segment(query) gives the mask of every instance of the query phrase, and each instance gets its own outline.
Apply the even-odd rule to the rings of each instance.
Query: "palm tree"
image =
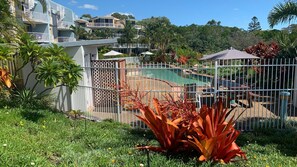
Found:
[[[135,39],[137,31],[133,25],[129,20],[126,20],[125,26],[123,30],[122,29],[122,34],[120,38],[118,40],[119,43],[123,44],[127,44],[127,49],[129,56],[131,55],[132,51],[132,49],[130,45],[134,43],[135,41]]]
[[[274,7],[270,12],[268,18],[269,25],[273,28],[276,25],[280,23],[284,23],[289,22],[297,18],[297,2],[287,1],[289,2],[281,3],[279,4]]]
[[[83,27],[79,26],[75,26],[71,25],[70,28],[71,30],[75,35],[76,40],[85,39],[87,35],[87,32]]]

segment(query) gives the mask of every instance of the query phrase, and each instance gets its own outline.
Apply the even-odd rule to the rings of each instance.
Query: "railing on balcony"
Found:
[[[33,38],[35,40],[38,42],[49,42],[49,34],[48,33],[34,32],[28,32],[28,34],[30,34]]]
[[[75,24],[74,23],[74,22],[63,21],[59,21],[58,24],[58,29],[68,29],[66,30],[70,29],[70,26]]]
[[[46,13],[32,11],[26,10],[24,12],[23,22],[24,21],[36,22],[43,23],[48,23],[48,17]]]
[[[58,42],[73,42],[77,40],[73,37],[58,37]]]
[[[148,48],[148,45],[146,44],[129,44],[128,48]],[[114,43],[113,48],[127,48],[127,44],[115,44]]]
[[[114,24],[112,23],[87,23],[87,26],[90,27],[102,27],[103,28],[104,27],[115,28]]]

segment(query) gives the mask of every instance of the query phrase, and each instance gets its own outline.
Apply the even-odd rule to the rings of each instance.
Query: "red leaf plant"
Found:
[[[201,161],[207,161],[209,160],[227,163],[233,161],[235,157],[241,157],[246,160],[246,154],[236,145],[235,141],[240,133],[239,131],[234,128],[235,120],[233,115],[227,122],[227,116],[228,118],[232,110],[224,109],[222,100],[220,100],[211,107],[203,106],[198,113],[194,103],[187,100],[176,100],[170,95],[165,96],[165,100],[163,102],[153,97],[153,103],[154,109],[150,108],[149,105],[145,105],[141,100],[145,95],[141,93],[138,88],[136,91],[131,90],[129,86],[125,85],[122,91],[123,96],[126,97],[126,101],[133,105],[133,108],[137,108],[141,113],[141,115],[135,115],[151,129],[160,145],[161,146],[146,146],[138,147],[138,149],[148,149],[154,151],[160,152],[175,153],[183,151],[197,150],[200,154],[198,160]]]
[[[239,147],[235,142],[240,133],[239,131],[234,128],[235,121],[233,115],[227,122],[227,117],[232,112],[227,110],[229,109],[224,109],[222,100],[221,99],[212,106],[214,107],[208,107],[204,105],[200,110],[199,116],[197,120],[196,127],[194,130],[197,133],[188,137],[188,140],[184,141],[189,143],[194,149],[201,153],[200,158],[199,156],[199,161],[206,161],[210,160],[222,162],[227,163],[231,162],[234,158],[238,156],[246,160],[246,155]]]

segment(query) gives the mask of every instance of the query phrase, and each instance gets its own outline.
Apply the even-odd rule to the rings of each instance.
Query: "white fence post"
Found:
[[[218,81],[217,83],[218,79],[218,60],[215,60],[215,69],[214,84],[214,101],[216,101],[218,88]]]
[[[294,91],[293,101],[293,105],[296,109],[297,107],[297,72],[296,74],[297,70],[297,65],[295,65],[294,68],[295,68],[294,81],[294,87],[293,85]],[[295,61],[296,64],[297,59],[296,57],[294,62],[293,60],[293,65]]]
[[[116,64],[115,63],[115,68],[116,72],[115,70],[116,78],[116,83],[117,99],[117,112],[118,122],[121,122],[120,116],[121,118],[120,103],[120,98],[119,85],[120,87],[119,82],[119,65],[118,63],[120,62],[115,62]]]

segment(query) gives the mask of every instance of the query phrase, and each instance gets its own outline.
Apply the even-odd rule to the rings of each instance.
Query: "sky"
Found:
[[[217,21],[220,21],[222,26],[235,27],[242,28],[247,30],[249,24],[252,20],[253,15],[257,17],[263,30],[267,30],[271,29],[268,24],[267,17],[269,13],[275,5],[285,1],[283,0],[169,0],[97,0],[52,0],[73,10],[76,15],[80,16],[83,14],[91,14],[91,16],[103,16],[108,15],[114,12],[132,14],[138,21],[146,18],[164,16],[170,19],[171,23],[178,26],[184,26],[193,24],[204,25],[209,21],[213,19]],[[281,24],[274,27],[274,29],[280,29],[289,25],[287,24]]]

